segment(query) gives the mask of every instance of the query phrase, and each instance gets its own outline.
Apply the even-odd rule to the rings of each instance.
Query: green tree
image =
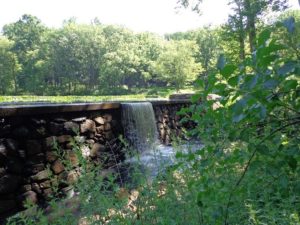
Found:
[[[22,70],[18,73],[17,78],[17,85],[22,89],[28,89],[35,90],[36,82],[39,78],[33,76],[36,74],[36,69],[35,65],[39,58],[39,49],[41,45],[42,36],[46,29],[38,18],[31,15],[25,14],[17,22],[3,26],[3,34],[10,40],[14,41],[14,45],[12,51],[17,55],[19,62],[22,66]]]
[[[14,44],[13,42],[8,40],[7,38],[3,37],[0,36],[0,86],[1,94],[6,95],[4,94],[11,93],[14,86],[15,90],[15,94],[17,92],[16,88],[17,88],[16,80],[16,76],[19,70],[20,70],[20,66],[17,59],[16,55],[11,51]]]
[[[160,55],[157,61],[156,68],[158,74],[165,80],[170,84],[175,86],[176,90],[178,91],[182,88],[189,82],[194,81],[201,69],[201,65],[195,62],[194,54],[198,50],[196,44],[192,41],[183,40],[179,41],[171,41],[167,42],[163,51]]]

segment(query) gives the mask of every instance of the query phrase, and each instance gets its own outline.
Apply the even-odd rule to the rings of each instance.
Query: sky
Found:
[[[200,16],[195,13],[185,9],[176,9],[176,5],[177,0],[2,0],[0,8],[0,30],[6,24],[17,21],[23,14],[31,14],[38,17],[46,25],[50,27],[61,27],[63,20],[75,17],[79,23],[90,23],[96,16],[102,24],[114,24],[123,25],[137,32],[148,31],[162,34],[189,30],[208,25],[218,25],[226,21],[230,8],[227,4],[228,0],[205,0],[202,5],[203,15]],[[298,0],[289,0],[289,4],[294,8],[299,8]]]

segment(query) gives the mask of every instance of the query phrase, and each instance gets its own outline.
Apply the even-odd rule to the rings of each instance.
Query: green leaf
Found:
[[[237,123],[244,119],[246,116],[246,115],[242,113],[240,114],[234,115],[232,121],[236,123]]]
[[[191,97],[191,101],[194,103],[196,103],[200,101],[201,100],[200,96],[201,98],[201,94],[195,94]]]
[[[293,172],[297,169],[297,165],[298,163],[296,159],[293,157],[291,156],[287,158],[288,165],[289,165]]]
[[[269,39],[271,35],[271,31],[268,29],[263,30],[259,35],[258,40],[258,46],[264,45],[268,39]]]
[[[295,30],[295,19],[294,17],[291,17],[287,18],[287,19],[283,21],[283,25],[285,26],[289,33],[293,33]]]
[[[273,79],[270,79],[266,81],[263,86],[267,89],[273,89],[277,86],[279,82],[277,80]]]
[[[217,67],[220,71],[221,70],[225,67],[226,61],[224,54],[221,54],[218,59],[217,63]]]
[[[278,74],[281,76],[285,76],[290,73],[294,72],[295,68],[296,68],[296,64],[293,62],[288,62],[286,63],[281,67],[278,69]]]
[[[225,78],[228,78],[237,68],[235,65],[229,64],[225,66],[220,72]]]
[[[233,76],[235,77],[231,77],[228,81],[228,84],[232,86],[237,86],[239,79],[239,77],[237,76]]]
[[[196,82],[196,87],[200,89],[200,90],[204,90],[205,86],[204,80],[202,79],[197,79]]]

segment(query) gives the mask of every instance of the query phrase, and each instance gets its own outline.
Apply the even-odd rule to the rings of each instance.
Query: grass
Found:
[[[165,87],[163,88],[157,88],[141,89],[135,90],[136,94],[116,95],[91,96],[78,96],[74,95],[66,96],[41,96],[31,95],[9,96],[0,96],[0,104],[2,103],[6,104],[7,103],[26,103],[33,102],[62,103],[91,102],[114,101],[139,101],[143,100],[164,99],[168,99],[170,95],[176,92],[174,88],[170,87]],[[193,91],[192,87],[188,87],[179,91],[183,93]]]

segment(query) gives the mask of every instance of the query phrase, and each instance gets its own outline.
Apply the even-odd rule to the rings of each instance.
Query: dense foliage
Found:
[[[208,74],[215,71],[215,65],[220,54],[225,54],[228,60],[234,62],[241,62],[251,51],[250,41],[245,38],[248,32],[245,20],[247,13],[243,11],[240,16],[242,17],[242,27],[238,28],[234,18],[238,13],[232,15],[225,25],[217,28],[207,27],[192,31],[170,34],[163,37],[150,33],[135,33],[123,27],[100,24],[96,21],[89,25],[79,24],[73,19],[64,22],[62,28],[49,28],[43,25],[39,19],[30,15],[24,15],[17,22],[4,25],[0,41],[1,57],[6,59],[2,61],[0,71],[2,84],[1,95],[78,95],[121,94],[136,93],[139,89],[159,86],[163,87],[167,86],[179,89],[194,82],[197,77],[207,80]],[[257,32],[266,26],[271,25],[259,20],[255,28]],[[285,38],[283,32],[277,32],[280,37]],[[261,13],[255,17],[257,22]]]
[[[191,40],[169,42],[162,37],[151,33],[135,33],[128,29],[119,26],[103,25],[96,21],[89,25],[78,24],[74,19],[66,20],[61,28],[46,28],[39,19],[30,15],[23,15],[21,19],[14,23],[8,24],[3,27],[3,35],[0,40],[1,57],[10,61],[2,63],[0,68],[1,78],[5,87],[1,89],[3,95],[16,94],[54,95],[95,94],[115,94],[134,93],[136,87],[143,88],[154,86],[170,86],[178,89],[194,79],[201,65],[195,63],[194,56],[198,50],[195,42]],[[175,64],[178,68],[170,71],[170,66]],[[181,61],[181,65],[176,64]]]

